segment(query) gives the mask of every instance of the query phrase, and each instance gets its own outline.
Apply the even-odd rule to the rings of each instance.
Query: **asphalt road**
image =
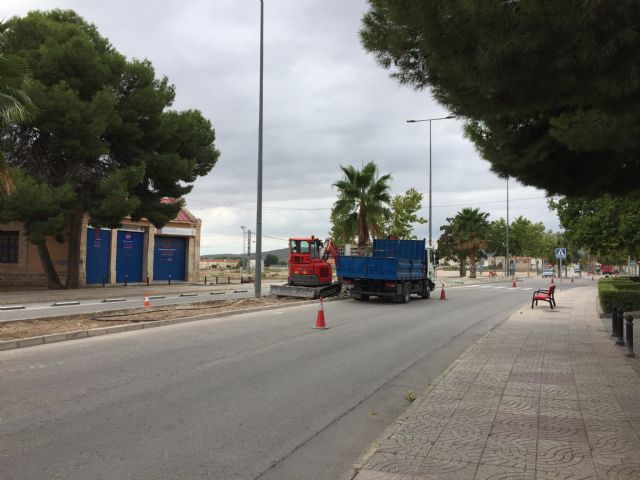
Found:
[[[418,394],[473,342],[519,308],[526,308],[533,289],[549,283],[541,280],[528,280],[516,289],[503,285],[449,288],[446,301],[413,299],[408,305],[377,302],[342,301],[325,303],[328,330],[314,330],[316,307],[311,305],[196,322],[16,350],[0,352],[0,470],[2,479],[279,479],[344,479],[353,463],[409,404],[404,398],[409,388]]]

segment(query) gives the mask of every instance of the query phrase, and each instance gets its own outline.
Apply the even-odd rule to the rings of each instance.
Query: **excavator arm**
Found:
[[[335,259],[336,267],[339,261],[339,251],[332,238],[327,238],[324,243],[324,248],[322,257],[322,261],[325,262],[327,261],[330,255]]]

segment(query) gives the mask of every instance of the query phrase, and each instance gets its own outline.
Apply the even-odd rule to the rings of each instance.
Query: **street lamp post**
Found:
[[[455,115],[449,115],[445,117],[431,118],[427,119],[409,120],[405,121],[408,123],[429,122],[429,190],[428,188],[429,196],[429,216],[428,220],[429,226],[429,247],[433,247],[432,240],[432,148],[431,125],[432,121],[443,120],[455,118]]]
[[[506,220],[506,256],[505,261],[507,272],[507,279],[511,274],[510,266],[509,243],[509,230],[510,226],[509,217],[509,178],[507,175],[506,184],[507,201]]]
[[[262,247],[261,243],[262,237],[262,161],[263,139],[263,34],[264,12],[264,5],[263,0],[260,0],[260,63],[259,86],[259,127],[258,150],[257,194],[256,241],[256,265],[254,285],[255,289],[255,298],[261,298],[261,263]]]

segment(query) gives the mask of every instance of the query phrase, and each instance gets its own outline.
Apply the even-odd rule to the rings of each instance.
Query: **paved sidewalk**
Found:
[[[622,348],[615,346],[601,319],[597,317],[595,285],[562,291],[557,294],[558,309],[540,305],[533,310],[526,306],[464,353],[414,405],[391,434],[380,440],[380,445],[355,478],[359,480],[510,479],[640,479],[640,379],[630,363],[638,360],[624,357]]]

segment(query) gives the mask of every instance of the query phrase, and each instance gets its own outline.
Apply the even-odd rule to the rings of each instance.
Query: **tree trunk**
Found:
[[[459,262],[459,275],[460,277],[464,277],[466,276],[466,272],[465,268],[466,266],[465,262],[465,258],[461,258]]]
[[[476,278],[476,271],[477,257],[477,253],[472,252],[469,257],[470,265],[469,272],[470,270],[470,278]]]
[[[80,288],[80,248],[82,229],[83,212],[81,205],[77,204],[71,217],[68,241],[68,267],[66,282],[66,288],[75,289]]]
[[[62,289],[64,288],[55,269],[48,250],[46,243],[36,244],[36,246],[39,256],[47,278],[47,285],[49,289]]]
[[[369,231],[367,223],[366,214],[366,209],[360,206],[358,217],[358,245],[360,248],[364,247],[368,244],[369,240]]]

